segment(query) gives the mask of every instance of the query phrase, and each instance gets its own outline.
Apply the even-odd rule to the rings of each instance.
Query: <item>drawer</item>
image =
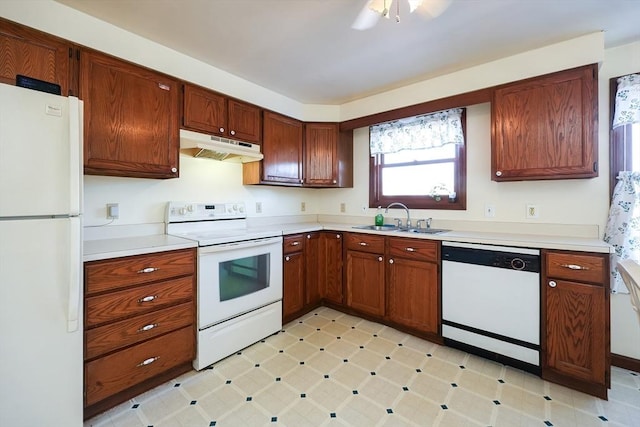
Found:
[[[124,320],[86,331],[85,336],[86,347],[85,354],[85,359],[91,359],[101,355],[172,331],[193,324],[194,320],[193,302],[189,302],[180,305],[160,310],[130,319]]]
[[[606,277],[608,273],[606,270],[606,255],[582,254],[555,252],[546,252],[546,273],[547,277],[565,279],[573,281],[589,282],[594,283],[606,283]]]
[[[284,237],[283,242],[283,253],[286,254],[302,251],[304,243],[304,234],[299,234],[297,235],[293,235]]]
[[[190,326],[156,338],[85,364],[85,406],[91,405],[179,365],[192,360],[194,353],[194,331]]]
[[[360,233],[347,233],[346,238],[347,249],[381,254],[384,253],[384,242],[385,238],[383,236],[379,236]]]
[[[400,238],[388,238],[388,245],[389,255],[392,257],[399,257],[409,259],[436,262],[438,261],[438,242],[434,241],[418,239]]]
[[[181,278],[110,293],[86,298],[86,326],[89,327],[135,315],[147,313],[171,305],[193,299],[194,295],[193,276]]]
[[[86,294],[91,294],[165,279],[185,275],[193,274],[195,270],[195,249],[184,250],[150,254],[101,261],[97,261],[85,263],[85,274]]]

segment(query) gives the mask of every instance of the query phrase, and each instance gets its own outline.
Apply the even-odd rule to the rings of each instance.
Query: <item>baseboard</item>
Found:
[[[611,354],[611,364],[614,366],[640,373],[640,360],[625,356],[616,354]]]

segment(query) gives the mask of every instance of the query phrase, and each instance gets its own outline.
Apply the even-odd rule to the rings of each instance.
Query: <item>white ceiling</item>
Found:
[[[605,31],[605,46],[610,47],[640,40],[640,0],[455,0],[440,17],[429,20],[415,13],[411,15],[401,9],[401,23],[381,18],[376,27],[365,31],[354,30],[350,26],[368,0],[56,0],[62,3],[195,58],[305,104],[339,104],[432,77],[601,30]]]

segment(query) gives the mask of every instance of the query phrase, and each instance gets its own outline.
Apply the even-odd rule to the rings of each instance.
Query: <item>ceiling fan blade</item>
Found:
[[[433,18],[437,17],[443,13],[451,4],[453,0],[421,0],[419,5],[417,7],[417,11],[423,15],[429,18]]]
[[[350,28],[358,30],[366,30],[371,28],[376,25],[381,15],[380,13],[370,8],[372,1],[368,1],[362,9]]]

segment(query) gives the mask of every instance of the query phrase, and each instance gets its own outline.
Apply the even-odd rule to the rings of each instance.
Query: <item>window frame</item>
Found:
[[[617,181],[616,177],[620,171],[629,170],[632,157],[632,125],[630,124],[613,128],[613,123],[615,108],[615,100],[618,84],[617,79],[626,75],[640,73],[640,72],[626,73],[622,75],[614,77],[609,80],[610,92],[610,117],[609,121],[610,143],[610,151],[609,198],[611,200]]]
[[[382,165],[379,163],[383,155],[379,154],[373,156],[369,153],[369,207],[374,208],[380,206],[385,207],[394,202],[399,202],[404,204],[411,209],[465,210],[466,210],[466,146],[467,142],[466,119],[466,107],[457,107],[463,109],[461,117],[464,144],[456,144],[456,157],[454,160],[454,185],[456,192],[456,200],[451,202],[447,196],[442,197],[438,200],[431,196],[426,195],[422,196],[383,196],[381,193]],[[426,162],[417,162],[417,164],[428,163]]]

